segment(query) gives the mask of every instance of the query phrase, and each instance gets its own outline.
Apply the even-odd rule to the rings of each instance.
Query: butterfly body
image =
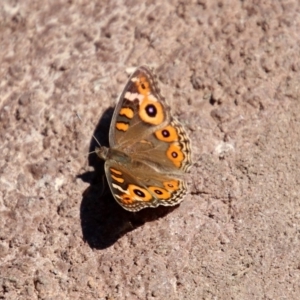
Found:
[[[105,172],[111,190],[117,202],[125,209],[131,211],[137,211],[146,207],[155,207],[159,205],[171,206],[180,203],[186,193],[186,184],[180,177],[191,167],[191,159],[190,142],[182,125],[171,116],[170,108],[160,93],[152,71],[147,66],[141,66],[135,70],[129,79],[115,109],[111,124],[109,136],[110,148],[104,147],[96,148],[95,152],[101,159],[105,160]]]

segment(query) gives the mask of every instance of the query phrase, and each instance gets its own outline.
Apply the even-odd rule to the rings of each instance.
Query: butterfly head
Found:
[[[95,152],[98,156],[99,157],[104,160],[106,160],[108,156],[109,148],[102,146],[101,147],[97,147],[95,148]]]

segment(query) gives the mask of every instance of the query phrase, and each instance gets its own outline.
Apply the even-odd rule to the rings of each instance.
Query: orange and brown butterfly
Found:
[[[172,206],[181,202],[187,191],[186,183],[182,178],[183,174],[188,171],[192,163],[190,141],[183,126],[172,116],[170,107],[161,94],[153,71],[148,66],[140,66],[133,72],[120,96],[111,121],[109,136],[110,148],[104,147],[97,147],[95,151],[99,157],[105,160],[105,170],[108,183],[116,201],[125,209],[131,211],[137,211],[147,207],[155,207],[159,205]]]

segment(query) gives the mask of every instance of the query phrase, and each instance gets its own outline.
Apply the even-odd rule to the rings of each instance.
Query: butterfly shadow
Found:
[[[166,215],[179,206],[168,207],[160,206],[156,208],[147,208],[137,212],[129,212],[122,208],[114,199],[110,191],[104,172],[104,162],[94,153],[89,156],[89,166],[93,167],[94,171],[81,174],[76,176],[91,185],[84,191],[80,209],[80,214],[83,236],[84,240],[88,243],[91,248],[102,249],[110,247],[120,238],[127,233],[143,225],[144,223],[156,220]],[[109,107],[104,113],[96,127],[94,135],[99,142],[103,146],[109,147],[109,143],[108,139],[109,129],[113,113],[113,109]],[[93,138],[90,144],[90,152],[94,151],[96,146],[99,146]]]

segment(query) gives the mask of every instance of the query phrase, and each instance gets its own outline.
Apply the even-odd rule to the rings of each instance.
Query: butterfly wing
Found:
[[[161,95],[156,83],[156,80],[150,68],[146,66],[139,66],[130,77],[124,89],[119,98],[113,116],[109,136],[110,147],[121,147],[125,148],[129,146],[133,147],[134,143],[140,141],[152,131],[154,127],[161,126],[166,123],[167,123],[170,117],[170,109],[166,104],[164,99]]]
[[[181,202],[186,193],[186,186],[183,180],[154,172],[150,167],[145,164],[139,162],[135,162],[128,164],[125,166],[113,160],[108,160],[105,164],[105,169],[109,185],[116,201],[125,209],[129,211],[138,211],[141,209],[148,207],[157,207],[158,205],[173,206]]]
[[[129,79],[120,97],[113,116],[109,135],[110,147],[114,148],[129,154],[135,160],[145,162],[145,161],[155,169],[161,172],[172,173],[181,173],[187,171],[191,165],[191,157],[190,142],[182,125],[171,116],[170,108],[160,93],[156,79],[151,69],[146,66],[141,66],[135,70]]]

